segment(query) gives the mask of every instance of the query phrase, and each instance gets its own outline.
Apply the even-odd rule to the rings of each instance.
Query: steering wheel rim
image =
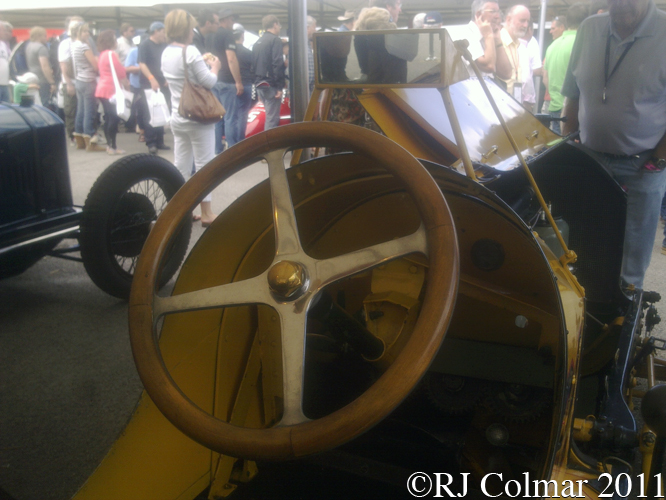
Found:
[[[134,276],[129,309],[130,340],[138,372],[146,390],[162,413],[181,431],[199,443],[219,453],[241,458],[275,460],[299,457],[336,447],[365,432],[384,418],[408,395],[429,367],[441,344],[452,315],[457,292],[459,269],[457,240],[451,213],[438,186],[424,167],[408,152],[384,136],[360,127],[340,123],[319,122],[295,124],[276,128],[249,138],[219,155],[179,190],[156,223],[145,244]],[[429,255],[428,279],[420,314],[411,336],[396,360],[369,389],[348,405],[320,419],[307,420],[292,389],[299,383],[302,392],[302,357],[300,373],[294,359],[305,342],[305,331],[301,332],[303,339],[286,331],[285,311],[298,309],[304,315],[318,292],[330,283],[403,255],[422,250]],[[168,313],[251,303],[266,303],[271,296],[282,320],[284,413],[282,421],[273,427],[261,429],[239,427],[220,420],[197,407],[180,389],[171,377],[161,356],[155,327],[160,317]],[[334,258],[318,261],[304,253],[300,244],[282,156],[286,150],[313,146],[336,147],[354,151],[376,159],[405,185],[423,220],[420,229],[411,235]],[[276,255],[269,269],[257,278],[165,298],[158,298],[155,287],[168,243],[177,232],[179,225],[211,188],[260,157],[268,158],[276,242]],[[269,273],[286,261],[302,266],[304,280],[295,292],[270,289],[264,281]],[[256,290],[259,297],[250,303],[244,293]],[[336,266],[347,266],[341,276]]]

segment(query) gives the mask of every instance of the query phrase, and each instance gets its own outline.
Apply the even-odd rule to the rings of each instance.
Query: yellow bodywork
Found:
[[[432,372],[512,384],[535,385],[553,392],[549,410],[532,426],[515,424],[510,431],[518,444],[542,443],[543,452],[534,468],[537,475],[560,483],[595,478],[594,474],[574,468],[584,463],[576,455],[571,438],[584,439],[586,422],[574,420],[577,383],[582,371],[585,292],[567,266],[576,256],[567,252],[560,260],[502,201],[478,183],[462,165],[459,135],[465,135],[468,157],[503,171],[526,167],[521,155],[536,155],[562,139],[522,111],[509,97],[498,97],[514,140],[507,139],[498,120],[485,129],[478,128],[493,110],[478,102],[467,80],[447,89],[459,121],[448,121],[441,88],[372,88],[358,98],[381,131],[415,156],[447,167],[430,168],[452,210],[459,243],[461,276],[455,312],[440,352],[430,368]],[[282,376],[279,322],[268,306],[247,306],[176,314],[165,318],[159,343],[164,361],[178,386],[195,404],[218,418],[243,427],[267,427],[278,421],[282,410]],[[420,225],[412,200],[380,166],[354,154],[339,154],[297,164],[287,172],[303,247],[314,258],[331,257],[412,233]],[[170,425],[144,392],[132,420],[95,473],[74,498],[78,500],[157,499],[192,500],[210,485],[209,498],[225,497],[258,473],[254,462],[219,455],[190,440]],[[216,219],[193,248],[175,284],[174,295],[257,276],[267,268],[275,252],[269,186],[265,181],[245,194]],[[428,277],[428,259],[415,255],[399,259],[331,286],[331,295],[345,294],[345,310],[365,312],[368,330],[385,348],[381,356],[366,359],[379,373],[391,364],[408,338],[419,311],[422,288]],[[489,421],[487,416],[475,416],[461,460],[476,481],[488,470],[489,445],[478,437]],[[323,86],[319,84],[307,112],[311,119]],[[494,359],[510,357],[513,365],[498,371]],[[502,253],[501,262],[486,266],[482,258]],[[582,488],[587,498],[597,498],[597,493],[587,485]],[[591,365],[607,361],[604,356],[585,360]],[[643,451],[649,459],[649,445]]]
[[[461,286],[448,337],[432,369],[446,372],[447,360],[480,345],[494,349],[509,346],[536,353],[546,350],[554,355],[555,364],[545,372],[545,384],[556,389],[564,384],[561,362],[578,359],[570,354],[578,349],[585,304],[576,284],[547,247],[537,241],[512,212],[480,186],[451,171],[432,171],[446,196],[456,221],[461,255]],[[177,314],[167,317],[161,330],[160,349],[175,381],[198,406],[233,424],[254,427],[269,426],[278,419],[281,409],[281,367],[279,326],[271,309],[265,306],[246,306]],[[381,168],[355,155],[344,154],[304,163],[288,171],[301,237],[308,252],[318,258],[341,254],[414,231],[419,223],[412,201]],[[130,423],[111,451],[75,499],[192,499],[211,484],[211,498],[230,494],[239,482],[253,478],[256,471],[252,463],[218,455],[191,441],[167,422],[145,393]],[[176,294],[255,276],[268,267],[274,248],[268,184],[263,182],[233,204],[198,241],[183,267],[175,287]],[[348,310],[364,309],[369,317],[378,310],[383,316],[367,323],[369,330],[387,347],[380,359],[370,360],[380,370],[388,366],[409,334],[419,309],[421,287],[427,277],[427,259],[416,256],[403,258],[334,285],[332,294],[344,289]],[[471,256],[478,240],[495,240],[504,248],[505,262],[493,272],[477,268]],[[566,429],[568,418],[561,422],[559,413],[570,414],[571,407],[560,408],[557,398],[553,403],[549,440]],[[554,463],[542,462],[539,473],[543,474],[552,466],[564,466],[568,451],[566,437]],[[575,375],[576,365],[566,365],[566,373]],[[470,450],[469,460],[475,461],[479,451]],[[526,318],[526,325],[515,324],[518,316]],[[564,338],[570,355],[564,358]]]

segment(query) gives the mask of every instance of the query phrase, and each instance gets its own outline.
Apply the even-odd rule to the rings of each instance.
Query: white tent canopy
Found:
[[[287,26],[287,0],[260,0],[206,1],[188,2],[164,0],[158,3],[154,0],[121,0],[94,2],[90,0],[61,0],[56,3],[51,0],[25,0],[13,2],[5,0],[0,8],[0,18],[8,21],[18,28],[27,28],[37,25],[52,28],[59,28],[63,26],[65,17],[76,14],[81,16],[99,28],[116,28],[123,22],[131,22],[137,28],[146,27],[154,20],[163,18],[166,12],[174,8],[183,8],[196,15],[202,7],[217,10],[230,7],[238,17],[238,21],[250,29],[258,30],[262,17],[268,14],[276,14]],[[460,24],[469,21],[471,0],[403,0],[402,8],[403,12],[398,24],[404,26],[419,12],[437,11],[442,14],[445,24]],[[341,23],[336,18],[346,10],[359,9],[367,4],[367,0],[307,0],[308,14],[316,18],[319,26],[336,27]],[[574,2],[570,0],[548,0],[548,19],[565,12],[569,5]],[[530,7],[534,20],[540,19],[540,0],[531,0],[523,2]],[[500,7],[505,8],[509,6],[509,1],[500,1]],[[657,4],[666,7],[666,0],[657,0]]]

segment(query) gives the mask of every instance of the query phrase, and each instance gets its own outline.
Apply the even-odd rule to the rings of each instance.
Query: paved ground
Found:
[[[0,282],[0,485],[18,500],[64,500],[70,497],[89,475],[127,422],[142,387],[133,366],[127,333],[127,304],[103,293],[91,283],[81,264],[46,257],[22,275]],[[95,179],[114,159],[103,153],[87,153],[70,149],[70,165],[75,203],[82,204]],[[257,164],[233,180],[230,188],[214,192],[214,208],[218,212],[236,196],[265,176],[265,165]],[[666,255],[660,255],[661,236],[655,242],[653,261],[646,283],[646,289],[658,290],[666,299]],[[119,134],[119,146],[130,152],[147,151],[134,134]],[[203,230],[197,225],[194,238]],[[162,155],[172,161],[172,153]],[[663,325],[659,325],[660,335],[664,332]]]

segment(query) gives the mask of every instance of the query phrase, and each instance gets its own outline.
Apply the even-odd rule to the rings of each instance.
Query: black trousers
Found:
[[[145,143],[147,147],[160,146],[164,144],[164,127],[154,127],[150,126],[150,114],[145,93],[142,89],[132,89],[135,93],[135,103],[137,110],[137,120],[140,128],[144,130]],[[168,106],[170,103],[170,93],[167,88],[161,89],[161,90],[165,95]]]
[[[104,132],[108,147],[112,149],[117,149],[116,144],[116,139],[118,130],[119,118],[117,115],[115,103],[110,103],[108,99],[100,98],[104,111]]]

